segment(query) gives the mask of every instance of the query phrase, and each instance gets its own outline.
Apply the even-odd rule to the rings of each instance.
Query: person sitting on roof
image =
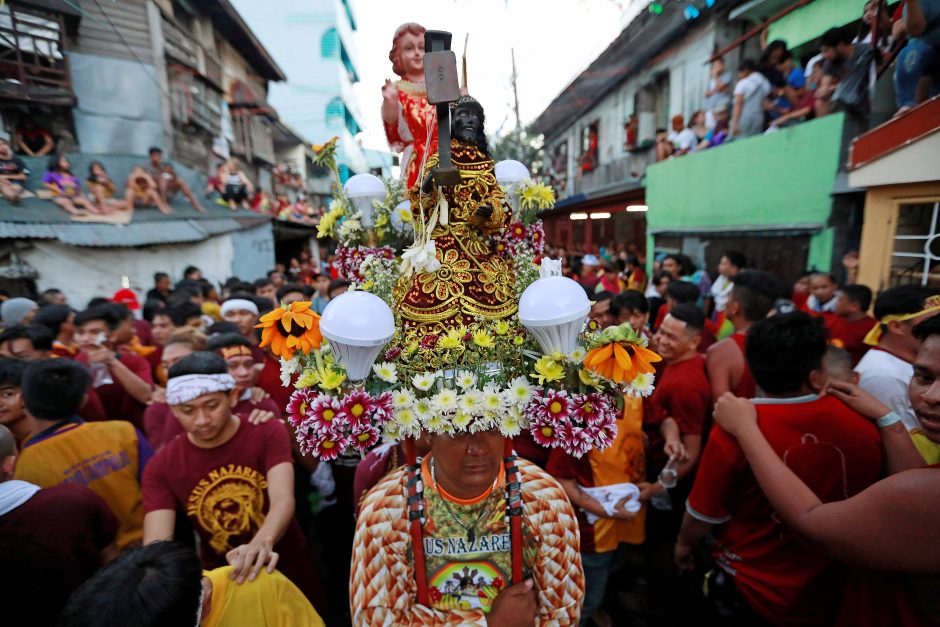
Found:
[[[72,216],[81,216],[89,214],[100,214],[101,212],[94,204],[82,195],[80,181],[71,173],[71,165],[66,155],[52,155],[49,161],[46,174],[43,178],[43,183],[47,190],[51,193],[53,202]]]

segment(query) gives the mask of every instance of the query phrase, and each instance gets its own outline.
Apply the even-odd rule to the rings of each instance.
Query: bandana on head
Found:
[[[222,347],[219,352],[223,359],[227,360],[233,357],[244,356],[254,356],[250,348],[242,345],[234,345],[232,346]]]
[[[257,316],[259,312],[257,305],[253,302],[249,300],[236,298],[225,301],[221,306],[221,315],[224,317],[229,311],[247,311],[252,313]]]
[[[882,336],[882,325],[888,324],[889,322],[896,321],[900,322],[914,319],[926,315],[940,312],[940,296],[931,296],[924,302],[923,309],[914,313],[902,314],[892,314],[885,316],[879,321],[875,325],[869,332],[864,339],[864,343],[871,346],[877,346]]]
[[[166,395],[167,404],[173,406],[190,402],[203,395],[218,392],[228,392],[235,388],[236,384],[234,378],[228,374],[191,374],[172,378],[168,380]]]

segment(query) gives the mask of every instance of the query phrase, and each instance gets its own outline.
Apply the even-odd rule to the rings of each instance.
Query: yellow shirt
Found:
[[[239,585],[231,579],[232,566],[226,566],[203,573],[212,583],[211,606],[209,612],[203,619],[200,627],[325,627],[324,623],[302,592],[280,572],[275,570],[271,575],[262,569],[255,581],[248,581]]]
[[[932,465],[940,463],[940,444],[934,442],[927,438],[921,429],[915,429],[910,432],[913,442],[920,453],[924,458],[928,465]]]

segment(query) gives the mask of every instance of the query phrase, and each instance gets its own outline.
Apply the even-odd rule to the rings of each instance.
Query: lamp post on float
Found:
[[[494,169],[494,173],[498,183],[507,190],[508,201],[512,207],[514,215],[518,215],[520,204],[521,184],[527,181],[531,180],[530,172],[526,166],[520,162],[515,160],[504,160],[495,164]]]
[[[374,223],[374,202],[384,200],[386,193],[385,185],[379,177],[366,173],[354,175],[348,179],[344,186],[344,192],[359,214],[362,225],[369,232],[370,245],[374,245],[375,236],[373,231]]]
[[[328,303],[320,319],[320,331],[330,344],[337,362],[344,367],[350,381],[357,383],[365,380],[382,349],[394,335],[395,325],[393,313],[386,303],[377,296],[368,292],[360,291],[343,293]]]
[[[577,339],[591,310],[591,303],[582,287],[572,279],[561,276],[551,276],[535,280],[522,294],[519,303],[518,315],[521,323],[536,339],[545,354],[556,352],[568,354],[577,347]]]

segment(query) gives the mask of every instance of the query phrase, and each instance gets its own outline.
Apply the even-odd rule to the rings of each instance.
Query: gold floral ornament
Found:
[[[295,302],[283,307],[277,308],[261,317],[259,324],[254,327],[263,329],[260,347],[271,346],[272,353],[286,360],[291,360],[298,349],[306,356],[312,351],[320,349],[323,339],[319,326],[320,316],[311,310],[311,302]]]
[[[440,267],[435,271],[422,273],[416,278],[425,294],[434,294],[436,298],[442,301],[454,296],[458,296],[464,292],[463,284],[471,282],[473,277],[470,271],[471,265],[469,260],[460,258],[459,253],[453,249],[443,251]]]

